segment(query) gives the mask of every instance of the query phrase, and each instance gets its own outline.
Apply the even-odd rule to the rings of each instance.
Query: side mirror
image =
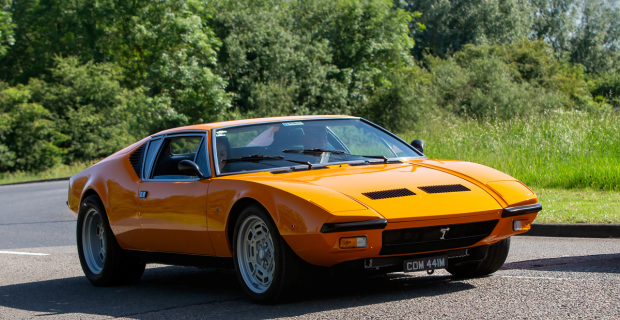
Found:
[[[425,144],[423,140],[419,139],[414,139],[411,143],[412,146],[416,149],[422,153],[424,153],[424,146]]]
[[[190,160],[183,160],[178,163],[178,169],[183,175],[194,176],[198,176],[201,180],[204,179],[204,175],[201,172],[197,164]]]

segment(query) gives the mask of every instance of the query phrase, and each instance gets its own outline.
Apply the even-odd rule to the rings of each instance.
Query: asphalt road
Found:
[[[258,319],[276,318],[341,319],[374,318],[441,319],[522,319],[526,318],[557,319],[577,318],[620,319],[620,239],[601,239],[514,237],[508,261],[500,271],[489,277],[463,280],[455,279],[441,270],[430,276],[423,273],[406,274],[398,273],[382,278],[349,281],[327,278],[308,290],[295,302],[272,306],[255,305],[246,300],[232,272],[193,268],[156,265],[149,266],[141,280],[130,286],[107,288],[95,288],[84,278],[78,261],[74,237],[75,219],[65,205],[67,181],[11,186],[0,186],[0,318],[116,318],[139,319],[211,318]],[[2,253],[3,251],[35,253],[47,255],[23,255]]]

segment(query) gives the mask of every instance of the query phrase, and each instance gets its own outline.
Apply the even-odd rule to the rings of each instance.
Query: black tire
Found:
[[[250,205],[243,210],[238,218],[234,227],[233,246],[233,257],[236,273],[239,281],[243,289],[254,302],[264,304],[270,304],[292,299],[299,291],[304,284],[309,272],[309,268],[308,264],[296,255],[280,235],[276,226],[269,215],[264,208],[258,205]],[[239,259],[243,259],[244,253],[239,251],[238,247],[241,229],[246,221],[250,222],[255,220],[255,216],[261,219],[265,224],[271,237],[274,251],[273,256],[273,276],[270,284],[264,292],[256,292],[256,290],[250,288],[251,284],[251,280],[244,279],[243,272],[240,266],[245,263]]]
[[[479,263],[475,263],[460,265],[453,267],[448,267],[446,270],[455,276],[460,277],[467,277],[465,278],[484,276],[494,273],[502,267],[508,255],[510,246],[510,238],[507,238],[496,243],[490,246],[486,258]]]
[[[81,204],[78,217],[76,234],[78,254],[83,271],[88,280],[95,286],[109,286],[127,284],[132,283],[140,279],[145,269],[145,263],[137,259],[127,255],[119,246],[110,227],[108,219],[104,208],[98,196],[93,195],[86,198]],[[99,245],[99,254],[95,255],[89,246],[94,247],[93,243]],[[94,238],[91,227],[95,223],[96,234]],[[92,241],[97,238],[99,241]],[[87,228],[83,225],[87,223]],[[91,240],[87,240],[89,236]]]

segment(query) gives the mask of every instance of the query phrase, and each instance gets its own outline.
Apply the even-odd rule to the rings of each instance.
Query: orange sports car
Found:
[[[195,125],[162,131],[133,144],[72,177],[69,184],[68,205],[77,217],[77,242],[80,261],[86,277],[96,286],[130,283],[140,278],[148,262],[235,269],[242,287],[254,301],[273,302],[287,296],[315,265],[341,272],[369,274],[444,269],[456,276],[472,277],[493,273],[501,267],[509,251],[510,236],[526,232],[542,207],[531,190],[515,178],[491,168],[470,162],[427,159],[423,153],[424,143],[416,138],[410,145],[390,132],[362,118],[346,116],[307,116],[254,119]]]

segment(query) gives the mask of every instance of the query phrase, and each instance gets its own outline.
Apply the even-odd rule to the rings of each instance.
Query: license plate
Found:
[[[432,257],[422,258],[416,259],[404,260],[404,272],[413,272],[418,271],[439,269],[443,269],[448,267],[448,260],[447,256],[439,256],[437,257]]]

